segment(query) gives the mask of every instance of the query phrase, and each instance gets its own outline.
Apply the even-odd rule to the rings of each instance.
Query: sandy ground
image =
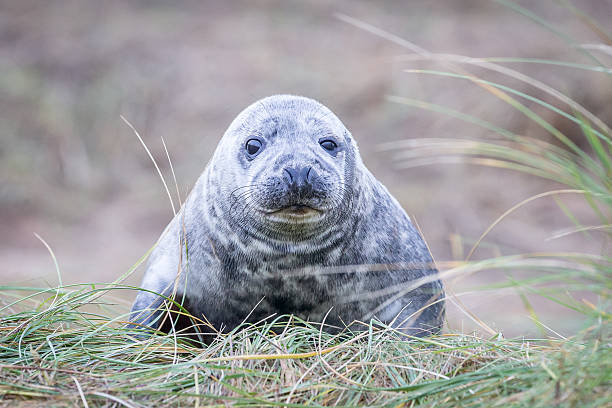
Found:
[[[385,2],[383,7],[366,1],[262,2],[184,2],[179,6],[142,2],[3,2],[0,12],[0,90],[5,96],[0,101],[0,283],[56,285],[57,278],[50,255],[33,234],[38,232],[51,246],[59,262],[64,283],[109,282],[126,272],[152,245],[172,215],[164,190],[146,154],[119,116],[124,115],[139,129],[168,178],[169,172],[160,138],[164,136],[173,160],[181,192],[184,196],[204,167],[222,133],[236,113],[257,98],[276,93],[301,94],[319,99],[336,112],[357,139],[365,162],[417,221],[438,261],[462,259],[476,238],[506,209],[532,195],[561,187],[555,183],[501,170],[457,164],[402,169],[391,151],[380,148],[384,143],[419,137],[477,138],[487,136],[483,129],[437,114],[392,103],[385,96],[398,95],[435,102],[483,118],[518,133],[547,138],[546,133],[479,88],[460,80],[405,73],[405,69],[434,66],[405,60],[408,49],[339,21],[333,14],[340,12],[383,28],[432,51],[475,56],[538,57],[589,63],[593,62],[547,29],[492,1]],[[540,199],[515,212],[490,233],[475,258],[528,252],[563,251],[599,253],[610,250],[597,236],[591,241],[578,234],[551,240],[555,232],[573,226],[552,198]],[[445,283],[480,319],[509,336],[535,333],[535,329],[514,289],[488,291],[471,289],[505,280],[507,272],[487,271]],[[512,68],[519,69],[568,93],[604,119],[612,117],[609,103],[612,91],[605,75],[556,67],[511,63]],[[563,6],[523,3],[582,43],[597,43],[598,39]],[[566,335],[581,327],[582,319],[542,298],[530,297],[542,321]],[[604,27],[612,20],[612,4],[607,1],[582,1],[575,4],[592,13]],[[571,194],[559,198],[585,225],[596,222],[584,200]],[[453,330],[473,330],[475,323],[455,306],[449,303],[449,324]],[[579,142],[579,132],[551,114],[545,117]],[[474,68],[474,73],[529,91],[525,85]],[[127,283],[138,284],[142,269],[129,278]]]

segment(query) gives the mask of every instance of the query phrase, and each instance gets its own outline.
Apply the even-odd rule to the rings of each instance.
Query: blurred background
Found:
[[[462,260],[480,234],[509,207],[533,195],[560,187],[552,182],[504,170],[458,163],[426,165],[395,160],[389,142],[427,137],[480,138],[491,132],[450,117],[394,102],[388,96],[407,97],[436,103],[481,118],[513,132],[549,140],[547,133],[510,107],[469,81],[409,73],[407,69],[436,67],[435,63],[410,59],[411,50],[339,20],[335,13],[342,13],[395,34],[432,52],[484,57],[538,58],[592,64],[579,45],[601,42],[585,18],[573,11],[568,1],[517,1],[548,23],[537,22],[501,3],[487,0],[339,1],[85,1],[1,1],[0,6],[0,284],[57,285],[57,278],[50,254],[32,233],[39,233],[55,251],[64,283],[109,282],[124,274],[154,243],[173,213],[151,161],[120,115],[129,120],[141,134],[169,181],[171,178],[161,138],[165,139],[183,197],[188,193],[233,117],[253,100],[276,93],[292,93],[312,97],[331,107],[357,139],[366,165],[389,188],[420,227],[437,261]],[[594,222],[588,205],[579,195],[541,198],[514,212],[493,230],[475,254],[475,259],[529,252],[560,251],[601,253],[610,250],[603,238],[600,245],[578,233],[552,240],[555,234],[573,226],[559,206],[568,207],[584,225]],[[465,307],[493,328],[511,337],[537,331],[515,289],[483,290],[478,288],[506,280],[514,271],[485,271],[446,282],[447,287],[461,298]],[[610,124],[612,120],[612,90],[608,74],[557,66],[512,62],[504,63],[564,92]],[[581,327],[580,317],[540,297],[529,297],[542,321],[562,334],[571,334]],[[608,0],[575,0],[574,7],[593,16],[602,27],[612,32],[612,2]],[[551,98],[524,84],[474,67],[465,67],[471,73],[498,80],[553,103]],[[577,143],[583,143],[581,133],[559,116],[533,108]],[[468,331],[477,326],[466,314],[449,304],[449,328]],[[128,283],[139,284],[143,269],[130,276]],[[611,57],[602,51],[596,55],[610,66]],[[133,293],[125,299],[126,310]]]

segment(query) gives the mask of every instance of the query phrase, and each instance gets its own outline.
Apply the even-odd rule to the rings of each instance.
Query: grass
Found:
[[[408,337],[365,321],[363,331],[331,336],[318,326],[291,318],[288,323],[281,318],[220,335],[208,346],[201,349],[171,335],[141,339],[125,326],[126,309],[117,304],[116,293],[137,290],[119,283],[70,285],[53,288],[0,287],[0,403],[9,406],[227,406],[422,406],[453,407],[460,406],[599,407],[612,406],[612,362],[610,326],[610,292],[612,288],[612,259],[609,254],[612,212],[612,137],[606,124],[569,97],[499,63],[529,62],[569,67],[600,75],[612,74],[593,57],[591,66],[564,61],[516,59],[475,59],[431,53],[393,35],[346,16],[338,16],[345,21],[410,49],[413,58],[441,62],[446,70],[410,70],[406,74],[435,75],[471,82],[539,125],[554,141],[547,141],[507,131],[486,120],[442,106],[398,96],[389,96],[391,101],[453,117],[487,129],[492,134],[488,140],[415,139],[391,145],[397,165],[406,166],[461,161],[514,170],[560,183],[564,186],[521,201],[503,214],[480,236],[463,262],[439,263],[442,276],[447,279],[488,270],[529,271],[529,276],[487,289],[514,288],[522,294],[526,309],[541,330],[539,338],[506,339],[466,310],[486,334],[449,333],[424,339]],[[576,227],[560,234],[583,234],[585,240],[604,245],[600,254],[544,253],[509,255],[483,260],[471,260],[472,254],[493,228],[513,211],[543,197],[577,193],[585,198],[600,224],[585,225],[559,201],[560,209]],[[541,295],[584,316],[583,331],[565,338],[539,320],[526,295]],[[520,81],[557,99],[554,104],[506,85],[475,76],[465,69],[467,63]],[[573,121],[581,137],[579,141],[562,133],[534,111],[537,105]],[[507,1],[502,2],[548,29],[555,28],[528,11]],[[597,302],[582,299],[583,293],[593,294]],[[451,295],[448,302],[461,302]]]
[[[287,323],[272,322],[248,327],[217,338],[207,349],[194,347],[171,336],[156,336],[139,341],[121,323],[122,317],[106,299],[109,289],[82,285],[56,291],[51,289],[39,291],[29,288],[1,288],[6,293],[14,294],[18,303],[4,306],[0,334],[0,390],[4,401],[14,406],[34,404],[60,406],[86,405],[147,406],[205,406],[231,404],[243,406],[416,406],[494,406],[604,406],[608,392],[612,359],[604,324],[595,324],[577,337],[565,340],[535,339],[507,340],[498,335],[489,339],[462,334],[449,334],[423,339],[403,337],[392,330],[370,327],[359,334],[349,332],[334,336],[321,331],[319,327],[292,320]],[[25,300],[23,291],[37,296]],[[133,290],[116,286],[113,290]]]

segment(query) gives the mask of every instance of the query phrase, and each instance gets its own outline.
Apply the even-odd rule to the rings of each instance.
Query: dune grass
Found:
[[[405,337],[391,330],[369,326],[365,331],[331,336],[316,326],[292,319],[287,324],[276,321],[247,327],[217,338],[207,348],[199,348],[170,336],[156,336],[140,341],[122,323],[123,318],[108,299],[108,289],[83,285],[60,289],[2,288],[4,301],[14,294],[16,300],[3,306],[0,328],[0,401],[11,406],[38,404],[42,406],[212,406],[229,404],[243,406],[505,406],[604,406],[609,397],[610,368],[612,364],[605,324],[601,320],[576,337],[569,339],[531,339],[507,340],[498,335],[488,339],[464,334],[449,334],[422,339]],[[134,290],[115,286],[114,290]],[[24,292],[33,297],[24,298]]]
[[[584,316],[584,330],[567,339],[542,323],[526,301],[527,309],[543,332],[539,338],[506,339],[481,322],[485,335],[450,333],[422,339],[409,337],[366,321],[360,331],[330,335],[316,325],[290,318],[288,323],[280,318],[216,337],[210,346],[200,348],[169,334],[142,339],[125,326],[126,310],[114,297],[120,291],[137,291],[118,282],[111,284],[60,285],[56,288],[0,287],[0,405],[11,406],[256,406],[333,406],[454,407],[458,406],[591,407],[612,406],[612,362],[610,326],[610,293],[612,289],[612,261],[609,244],[612,234],[612,138],[608,126],[569,97],[501,64],[527,59],[475,59],[430,53],[380,29],[341,15],[340,19],[409,48],[414,59],[443,61],[448,70],[411,70],[406,74],[439,75],[473,82],[538,124],[557,141],[547,142],[507,131],[486,120],[442,106],[392,95],[390,101],[442,113],[487,129],[496,136],[487,140],[415,139],[392,145],[396,161],[401,167],[459,160],[520,171],[561,183],[565,187],[525,199],[507,211],[482,234],[464,262],[439,263],[443,279],[493,269],[534,271],[530,278],[509,281],[503,286],[546,297]],[[567,207],[560,206],[576,227],[564,233],[584,233],[584,239],[593,239],[592,233],[604,236],[601,254],[524,254],[472,261],[471,255],[492,228],[512,211],[540,197],[562,194],[582,194],[601,223],[583,226]],[[500,73],[556,98],[557,104],[469,73],[463,65],[473,65]],[[539,116],[529,104],[546,108],[574,122],[583,140],[579,144]],[[531,62],[571,67],[600,75],[612,74],[593,57],[593,66],[563,61],[535,60]],[[598,295],[595,304],[572,294],[586,292]],[[520,13],[538,21],[529,11],[519,8]]]

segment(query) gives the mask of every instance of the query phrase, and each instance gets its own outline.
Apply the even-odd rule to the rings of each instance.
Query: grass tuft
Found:
[[[488,339],[466,334],[449,334],[422,339],[405,337],[391,330],[370,325],[360,334],[347,332],[333,336],[322,331],[319,326],[291,319],[283,324],[279,319],[217,337],[207,348],[199,348],[170,336],[154,336],[141,341],[123,323],[113,304],[106,300],[116,289],[92,289],[90,284],[68,288],[40,290],[25,287],[18,293],[2,287],[3,293],[15,294],[17,300],[4,305],[0,322],[0,400],[14,407],[21,403],[60,406],[86,405],[149,406],[208,406],[229,404],[244,406],[412,406],[420,404],[440,406],[554,406],[602,406],[609,396],[610,368],[612,364],[609,335],[602,320],[571,339],[531,339],[509,340],[497,335]],[[50,301],[58,292],[60,296],[54,303]]]

